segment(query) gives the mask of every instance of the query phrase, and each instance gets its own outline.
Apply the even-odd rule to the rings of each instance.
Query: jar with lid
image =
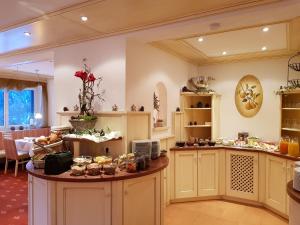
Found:
[[[283,154],[288,154],[288,148],[289,142],[290,140],[288,136],[284,137],[282,137],[280,141],[279,148],[280,153]]]
[[[292,137],[288,145],[288,154],[292,156],[297,157],[299,156],[299,144],[298,139],[297,137],[293,137],[293,139]]]

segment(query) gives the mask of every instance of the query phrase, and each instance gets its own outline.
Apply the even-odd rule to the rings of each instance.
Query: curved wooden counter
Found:
[[[57,175],[45,175],[43,169],[34,169],[33,165],[30,161],[26,166],[29,173],[28,179],[29,205],[29,225],[79,225],[86,224],[109,225],[137,225],[144,224],[146,218],[147,224],[156,225],[163,225],[164,190],[165,180],[163,169],[167,167],[169,162],[168,157],[160,157],[159,159],[151,161],[150,166],[147,170],[135,173],[119,172],[111,176],[106,175],[92,176],[71,176],[70,171]]]
[[[176,147],[170,148],[170,151],[176,151],[195,150],[219,150],[217,149],[232,150],[242,151],[251,152],[260,152],[271,155],[286,159],[292,160],[295,161],[300,161],[300,157],[296,157],[285,154],[281,154],[280,152],[272,152],[262,149],[249,148],[241,147],[228,146],[224,146],[220,145],[222,146],[204,146],[198,147],[190,146],[192,147],[187,146],[183,147]]]
[[[288,182],[287,187],[287,192],[290,198],[291,198],[299,204],[300,204],[300,191],[295,190],[293,187],[293,181],[289,181],[291,182]]]
[[[41,179],[57,181],[66,182],[102,182],[122,180],[136,178],[152,174],[158,172],[162,170],[168,166],[169,161],[167,157],[161,157],[156,160],[152,160],[150,164],[150,167],[146,170],[134,173],[129,173],[125,171],[120,171],[118,172],[114,175],[106,175],[102,174],[97,176],[91,176],[87,175],[81,176],[72,176],[70,171],[68,171],[58,175],[48,175],[44,174],[44,170],[42,169],[35,169],[32,162],[31,161],[27,163],[26,168],[29,174],[35,177],[41,178]]]
[[[289,181],[287,185],[287,192],[290,198],[289,205],[289,225],[299,225],[300,217],[299,210],[300,212],[300,192],[294,189],[293,186],[293,181]]]

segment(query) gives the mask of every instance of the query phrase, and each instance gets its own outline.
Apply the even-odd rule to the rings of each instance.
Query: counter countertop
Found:
[[[44,174],[44,170],[42,169],[35,169],[32,162],[31,161],[27,163],[26,168],[29,174],[36,177],[47,180],[50,180],[64,182],[101,182],[114,181],[130,179],[144,176],[152,174],[158,172],[162,170],[168,166],[169,161],[167,157],[160,157],[159,159],[153,160],[151,161],[150,166],[147,170],[134,173],[128,173],[124,171],[117,172],[115,175],[106,175],[102,174],[97,176],[91,176],[87,175],[83,176],[72,176],[70,171],[68,171],[58,175],[48,175]]]
[[[288,182],[287,187],[287,192],[290,198],[291,198],[296,201],[296,202],[300,204],[300,192],[294,189],[293,186],[293,181],[289,181],[291,182]]]
[[[242,147],[228,146],[219,145],[215,146],[201,146],[195,147],[193,146],[177,147],[170,148],[170,151],[178,151],[197,150],[216,150],[220,149],[231,150],[245,151],[252,152],[260,152],[275,156],[291,160],[296,161],[300,161],[300,157],[296,157],[288,155],[282,154],[279,152],[271,152],[267,150],[261,149],[250,148]]]

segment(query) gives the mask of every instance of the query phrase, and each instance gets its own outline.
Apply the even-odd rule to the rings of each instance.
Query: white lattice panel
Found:
[[[226,192],[228,196],[243,198],[251,200],[258,200],[258,154],[249,152],[228,151],[226,154]]]
[[[252,156],[236,155],[232,154],[231,157],[231,179],[230,183],[231,187],[232,190],[250,193],[254,193],[254,157]]]

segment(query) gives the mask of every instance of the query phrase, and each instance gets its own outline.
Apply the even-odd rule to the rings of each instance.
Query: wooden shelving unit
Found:
[[[198,94],[191,92],[182,92],[181,95],[181,104],[182,114],[179,115],[177,114],[178,121],[180,121],[181,132],[176,132],[181,134],[180,141],[187,141],[191,137],[195,137],[205,139],[214,139],[217,135],[217,131],[216,127],[218,118],[217,113],[218,112],[216,103],[217,99],[217,95],[212,93],[206,94]],[[195,124],[197,125],[190,125],[190,123]],[[206,124],[208,121],[210,124]]]
[[[288,92],[281,94],[281,136],[298,137],[298,140],[300,140],[300,106],[299,108],[300,102],[300,93],[299,89],[294,91]]]

